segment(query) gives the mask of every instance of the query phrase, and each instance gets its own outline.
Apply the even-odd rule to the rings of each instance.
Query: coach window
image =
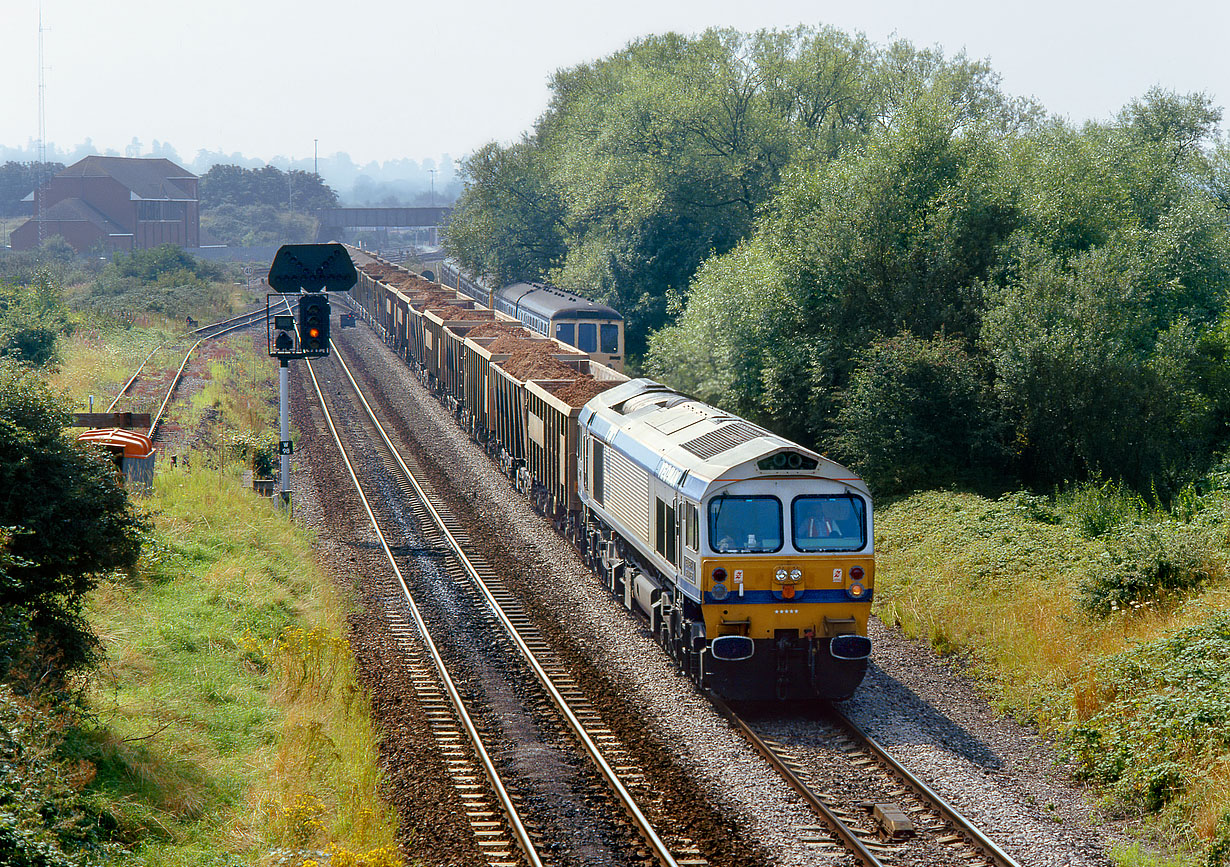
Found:
[[[593,323],[583,323],[578,326],[578,341],[575,345],[584,352],[591,353],[597,351],[597,326]]]
[[[603,323],[600,327],[600,352],[607,354],[615,354],[619,353],[618,325],[613,323]]]
[[[570,346],[575,346],[575,323],[557,323],[555,327],[555,338]]]

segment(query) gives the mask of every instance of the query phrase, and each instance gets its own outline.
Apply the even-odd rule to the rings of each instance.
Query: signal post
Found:
[[[290,360],[324,357],[329,354],[330,307],[328,292],[348,292],[358,279],[351,257],[341,244],[325,244],[283,245],[277,252],[269,273],[268,283],[275,292],[267,295],[266,319],[269,354],[280,361],[279,380],[279,401],[281,498],[284,507],[290,508],[292,495],[289,483],[290,456],[294,453],[289,428],[289,393],[288,370]],[[297,320],[291,305],[292,298],[297,300]]]

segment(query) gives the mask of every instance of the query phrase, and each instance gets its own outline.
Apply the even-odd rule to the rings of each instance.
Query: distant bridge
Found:
[[[317,213],[321,228],[390,228],[437,227],[446,225],[451,214],[452,207],[377,207],[373,208],[340,208],[320,209]]]

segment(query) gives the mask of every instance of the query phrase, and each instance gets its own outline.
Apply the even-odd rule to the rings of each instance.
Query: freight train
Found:
[[[540,283],[520,282],[497,288],[491,288],[464,276],[454,261],[445,259],[432,263],[437,269],[441,283],[456,289],[479,303],[504,314],[538,333],[558,340],[587,354],[597,362],[618,370],[623,370],[624,324],[622,316],[614,309],[550,285]]]
[[[874,585],[873,508],[867,485],[845,467],[758,426],[644,378],[631,379],[571,345],[530,331],[517,319],[391,264],[354,252],[360,276],[352,295],[363,317],[452,410],[456,418],[532,502],[573,543],[604,584],[627,608],[643,615],[657,640],[700,686],[730,700],[803,700],[849,698],[864,676],[871,648],[866,629]]]

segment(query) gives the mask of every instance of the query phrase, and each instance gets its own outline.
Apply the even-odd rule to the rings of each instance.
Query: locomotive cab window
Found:
[[[600,326],[600,352],[607,354],[619,354],[619,332],[618,325],[614,323],[602,323]]]
[[[783,547],[782,513],[782,503],[774,496],[717,496],[710,501],[708,509],[709,548],[718,553],[771,553],[779,550]]]
[[[684,527],[685,545],[689,550],[694,552],[699,551],[699,511],[696,505],[687,502],[684,506]]]
[[[597,340],[597,325],[593,323],[582,323],[578,325],[578,340],[575,345],[581,350],[588,353],[596,352],[598,347]]]
[[[571,346],[575,345],[575,323],[557,323],[555,326],[555,338]]]
[[[814,496],[807,495],[796,497],[792,503],[792,524],[793,542],[796,550],[803,552],[824,551],[857,551],[866,546],[866,504],[861,498],[846,494],[836,495]]]

